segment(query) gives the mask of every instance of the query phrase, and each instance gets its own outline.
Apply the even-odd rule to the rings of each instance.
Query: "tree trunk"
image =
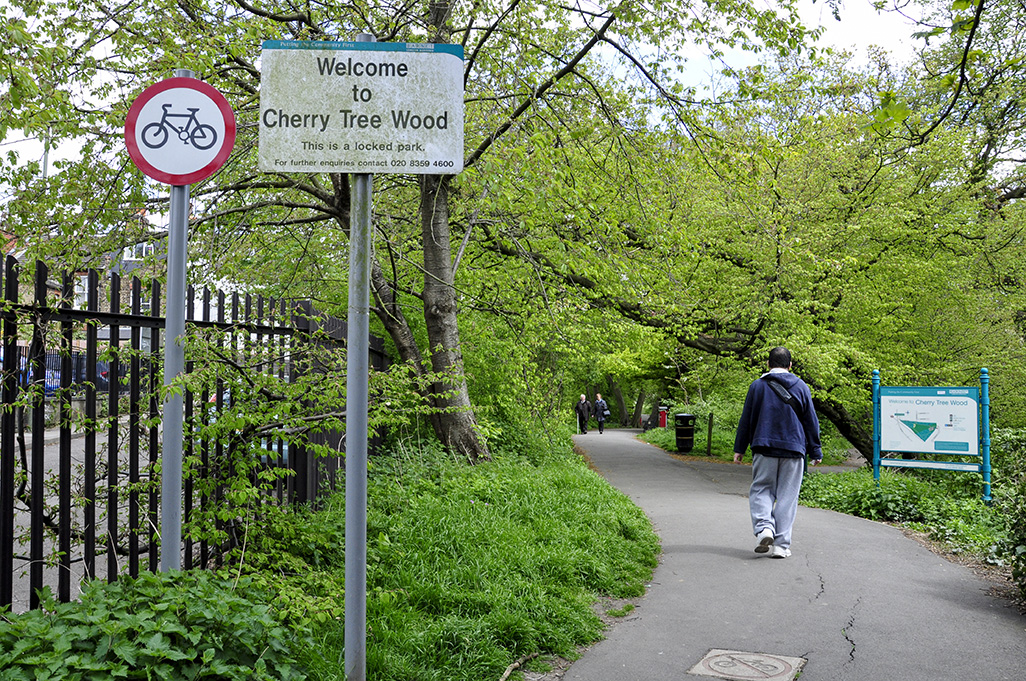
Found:
[[[648,428],[654,428],[659,427],[659,417],[661,396],[653,402],[653,407],[648,419]]]
[[[617,417],[618,423],[622,426],[628,425],[628,414],[622,391],[618,383],[612,375],[607,375],[607,382],[610,394],[617,403]]]
[[[646,397],[646,392],[642,389],[639,393],[633,412],[631,424],[634,427],[642,427],[642,420],[644,402]]]
[[[379,264],[376,260],[371,263],[371,287],[377,304],[374,310],[394,343],[402,361],[408,366],[415,377],[423,377],[424,369],[422,353],[398,302],[392,284],[385,276]],[[416,381],[417,390],[430,410],[430,422],[435,433],[441,441],[442,424],[435,408],[437,404],[433,393],[420,388],[421,381]]]
[[[813,402],[816,410],[834,424],[840,434],[848,440],[860,453],[870,465],[873,459],[873,446],[872,437],[843,406],[830,401],[814,398]]]
[[[444,378],[435,383],[432,390],[438,410],[437,436],[450,451],[465,457],[471,462],[489,458],[487,447],[478,436],[476,420],[470,401],[464,372],[457,320],[457,303],[453,278],[448,207],[448,176],[425,175],[420,178],[421,203],[420,207],[424,256],[425,281],[424,290],[424,312],[429,345],[428,350],[433,371]]]

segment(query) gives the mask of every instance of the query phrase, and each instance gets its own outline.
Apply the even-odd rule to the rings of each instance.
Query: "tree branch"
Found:
[[[539,100],[563,78],[573,73],[577,65],[594,47],[600,41],[616,19],[616,14],[612,12],[606,21],[592,37],[565,66],[536,88],[502,125],[497,128],[492,134],[485,138],[475,151],[468,158],[464,163],[464,167],[470,167],[484,154],[487,149],[511,128],[516,121],[528,111],[535,102]]]
[[[949,103],[947,108],[939,118],[924,132],[918,135],[919,142],[924,143],[929,136],[949,117],[958,101],[962,91],[967,86],[968,80],[966,73],[970,53],[985,5],[985,0],[978,0],[976,10],[959,65],[959,78],[956,90]]]

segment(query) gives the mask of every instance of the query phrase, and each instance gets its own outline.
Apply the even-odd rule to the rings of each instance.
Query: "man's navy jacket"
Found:
[[[750,445],[753,452],[778,456],[788,454],[795,456],[808,455],[811,460],[822,460],[819,425],[808,386],[800,378],[789,372],[777,371],[765,374],[750,385],[736,434],[734,451],[743,453]],[[793,408],[774,391],[768,381],[776,381],[784,386],[790,392],[795,403]]]

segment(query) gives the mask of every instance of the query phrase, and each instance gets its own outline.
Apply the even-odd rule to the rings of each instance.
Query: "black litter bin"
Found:
[[[679,413],[674,416],[676,440],[676,447],[678,452],[691,452],[694,446],[695,422],[696,416],[689,414]]]

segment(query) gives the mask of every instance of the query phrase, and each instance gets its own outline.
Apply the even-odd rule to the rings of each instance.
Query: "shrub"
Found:
[[[801,503],[879,521],[907,522],[923,519],[916,500],[924,493],[915,481],[894,474],[889,471],[882,471],[880,486],[877,486],[870,469],[861,469],[853,472],[836,474],[820,473],[810,473],[803,482],[800,497]]]
[[[992,563],[1001,563],[1009,554],[1008,534],[1001,510],[983,503],[981,496],[979,476],[931,471],[907,471],[881,470],[879,485],[874,480],[871,469],[865,468],[845,473],[811,473],[803,482],[800,499],[804,505],[829,509],[878,521],[901,523],[929,535],[931,539],[943,542],[951,552],[967,553]]]
[[[143,574],[137,579],[124,578],[112,584],[96,580],[86,585],[78,601],[58,605],[45,589],[42,609],[3,617],[0,621],[0,677],[4,681],[58,679],[63,681],[125,679],[219,679],[288,680],[305,678],[292,653],[294,647],[309,647],[300,634],[283,626],[270,606],[268,594],[243,578],[234,587],[206,571]]]
[[[1021,594],[1026,598],[1026,429],[995,429],[992,441],[992,457],[995,469],[995,479],[1002,481],[995,491],[996,506],[1002,510],[1008,535],[1008,550],[1012,566],[1013,579]]]

